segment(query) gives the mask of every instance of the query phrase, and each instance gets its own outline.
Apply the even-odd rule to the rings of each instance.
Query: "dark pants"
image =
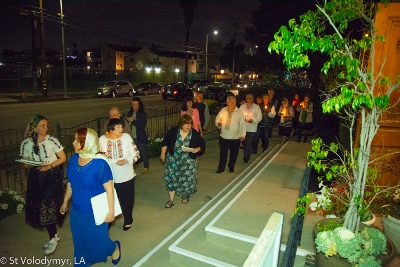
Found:
[[[138,141],[138,139],[134,138],[136,139],[133,139],[138,149],[140,154],[140,158],[141,158],[144,164],[144,168],[149,168],[149,159],[148,154],[146,149],[146,145]]]
[[[259,135],[261,139],[262,143],[263,151],[265,151],[269,146],[269,140],[271,136],[270,134],[272,131],[272,126],[261,126],[259,129]]]
[[[253,144],[254,140],[257,136],[257,132],[246,132],[246,136],[244,141],[243,144],[244,156],[244,160],[247,161],[249,160],[252,152]]]
[[[124,225],[127,225],[132,224],[133,221],[132,212],[134,204],[134,179],[121,183],[114,183],[114,186],[116,190],[119,202],[120,202],[121,208],[124,218]]]
[[[257,129],[256,135],[255,136],[253,140],[252,149],[253,153],[257,154],[258,147],[259,141],[261,138],[259,133],[260,131],[260,124],[258,124]]]
[[[229,169],[233,169],[235,165],[237,158],[240,146],[240,140],[238,139],[225,139],[221,137],[219,137],[220,153],[220,157],[219,161],[218,170],[224,171],[226,166],[228,153],[228,150],[230,150],[230,153],[228,167]]]

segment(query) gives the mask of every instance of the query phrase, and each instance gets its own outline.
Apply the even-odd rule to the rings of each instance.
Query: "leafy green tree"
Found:
[[[397,103],[389,103],[389,97],[395,90],[399,90],[400,82],[400,73],[394,81],[385,76],[383,66],[386,61],[377,64],[374,57],[376,53],[376,43],[385,41],[385,36],[378,36],[374,20],[379,8],[385,8],[388,1],[375,1],[367,2],[360,0],[335,0],[331,1],[323,1],[323,5],[317,3],[315,11],[310,11],[300,16],[299,22],[294,19],[289,20],[288,27],[282,26],[274,36],[275,40],[269,44],[269,52],[273,51],[284,56],[284,62],[289,69],[308,67],[310,63],[309,54],[315,52],[325,53],[328,57],[321,70],[325,75],[334,68],[337,73],[336,85],[332,86],[330,90],[324,91],[325,100],[322,106],[324,114],[334,112],[348,119],[351,144],[353,142],[351,133],[354,129],[356,120],[360,120],[361,125],[357,144],[348,151],[339,152],[340,146],[336,144],[325,145],[319,140],[313,140],[313,152],[308,153],[309,165],[314,167],[317,171],[321,170],[325,172],[328,180],[343,176],[349,184],[349,199],[348,208],[344,217],[344,227],[354,231],[358,230],[360,217],[371,204],[367,200],[373,199],[366,190],[368,180],[371,176],[371,145],[380,125],[381,114]],[[345,33],[350,23],[356,20],[361,21],[364,26],[362,35],[357,39]],[[329,152],[336,154],[341,161],[332,163],[326,159]],[[371,63],[368,68],[365,62],[360,58],[367,53]],[[385,4],[379,6],[377,2]]]

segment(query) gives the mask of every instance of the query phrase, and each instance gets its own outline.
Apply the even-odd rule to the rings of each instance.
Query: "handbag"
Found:
[[[108,213],[109,208],[108,207],[108,203],[107,196],[106,192],[104,192],[91,198],[91,200],[92,208],[96,225],[99,225],[103,223],[105,218]],[[114,216],[119,216],[122,212],[118,197],[117,196],[115,188],[114,189]]]

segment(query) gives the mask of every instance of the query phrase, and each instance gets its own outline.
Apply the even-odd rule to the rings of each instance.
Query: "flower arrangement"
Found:
[[[384,52],[378,43],[385,42],[385,36],[379,35],[376,22],[381,10],[392,4],[385,0],[368,3],[356,0],[329,0],[316,5],[316,10],[301,15],[299,20],[291,19],[287,26],[282,26],[274,36],[275,41],[271,42],[268,49],[284,56],[283,61],[290,70],[308,67],[311,63],[309,55],[315,52],[326,54],[327,58],[320,72],[326,75],[330,74],[333,80],[330,86],[326,86],[321,90],[323,99],[322,108],[323,113],[333,113],[342,119],[342,125],[348,128],[349,141],[345,148],[339,143],[326,144],[319,138],[312,140],[312,151],[307,154],[309,165],[329,181],[339,181],[340,185],[347,185],[334,192],[327,188],[323,188],[313,207],[329,208],[338,203],[344,204],[343,229],[334,234],[329,232],[318,237],[326,242],[327,250],[321,250],[325,246],[320,245],[320,251],[327,251],[326,257],[332,254],[332,243],[336,235],[347,237],[338,241],[337,247],[344,247],[348,244],[352,247],[355,254],[364,253],[360,250],[368,250],[376,242],[381,242],[381,235],[367,232],[359,236],[361,218],[371,209],[378,198],[388,192],[399,188],[399,184],[381,188],[376,182],[380,172],[372,168],[400,151],[394,151],[377,158],[372,158],[373,141],[380,127],[385,121],[383,114],[393,112],[393,108],[399,104],[393,93],[400,91],[399,73],[389,74],[384,67],[387,61],[382,61],[374,56]],[[295,214],[304,215],[310,200],[310,194],[298,200]],[[352,21],[359,22],[366,34],[356,37],[348,27]],[[371,252],[364,252],[373,257],[384,250],[378,249]],[[373,240],[372,244],[364,240],[364,234]],[[344,193],[348,194],[345,201],[340,198]],[[368,54],[368,62],[361,60]],[[366,260],[359,260],[359,267]],[[386,54],[382,56],[387,59],[390,55]]]
[[[360,232],[356,233],[344,227],[338,227],[332,230],[319,231],[315,240],[317,251],[323,253],[326,258],[335,255],[339,255],[340,257],[348,259],[349,263],[356,264],[360,267],[366,266],[370,267],[377,266],[381,266],[381,263],[377,256],[386,254],[386,238],[382,232],[372,227],[366,227]]]
[[[4,191],[0,191],[0,219],[3,219],[7,217],[16,213],[21,213],[26,203],[24,198],[20,196],[14,191],[8,189]]]
[[[163,138],[150,138],[148,139],[147,150],[149,158],[158,157],[160,156],[161,152],[161,150]]]

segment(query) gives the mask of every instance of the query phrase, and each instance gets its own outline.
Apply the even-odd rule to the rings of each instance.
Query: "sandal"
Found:
[[[165,204],[165,208],[170,208],[174,206],[174,202],[170,200]]]
[[[188,203],[189,202],[189,198],[183,198],[182,201],[182,203]]]

